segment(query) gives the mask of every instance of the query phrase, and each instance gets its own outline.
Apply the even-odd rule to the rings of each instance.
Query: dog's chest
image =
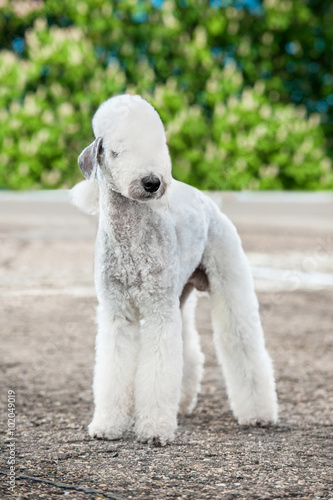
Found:
[[[146,213],[141,210],[126,210],[118,213],[109,226],[99,230],[96,252],[96,263],[105,286],[121,285],[129,289],[137,288],[141,290],[143,286],[156,285],[169,279],[168,271],[172,257],[172,249],[174,245],[172,232],[156,213]]]

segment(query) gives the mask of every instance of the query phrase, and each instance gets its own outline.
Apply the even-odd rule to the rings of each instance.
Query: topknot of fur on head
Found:
[[[139,149],[141,154],[145,152],[149,154],[158,153],[166,146],[166,140],[164,128],[160,118],[154,107],[138,95],[120,95],[112,98],[104,102],[98,109],[93,118],[92,124],[95,137],[103,137],[104,148],[108,149],[112,149],[119,154],[123,151],[130,149]]]

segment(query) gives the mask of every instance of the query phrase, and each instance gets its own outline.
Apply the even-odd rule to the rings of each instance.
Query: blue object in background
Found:
[[[25,42],[23,38],[21,37],[17,37],[13,39],[12,44],[13,48],[16,53],[21,54],[24,52],[25,48]]]

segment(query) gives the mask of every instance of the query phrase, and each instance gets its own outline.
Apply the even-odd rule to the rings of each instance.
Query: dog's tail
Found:
[[[82,181],[75,185],[70,191],[71,203],[78,208],[84,213],[93,215],[98,214],[99,210],[99,190],[98,183],[96,179]]]

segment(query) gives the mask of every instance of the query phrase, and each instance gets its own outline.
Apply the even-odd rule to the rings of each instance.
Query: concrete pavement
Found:
[[[333,198],[330,194],[216,193],[211,195],[237,226],[252,266],[259,297],[267,345],[274,361],[280,405],[279,425],[270,429],[238,427],[230,412],[222,379],[216,361],[212,342],[208,300],[204,297],[198,302],[197,321],[206,358],[205,375],[198,405],[191,417],[180,419],[176,443],[161,450],[135,443],[132,435],[119,442],[92,441],[85,432],[93,410],[91,386],[95,335],[94,313],[96,304],[93,286],[93,253],[96,219],[81,214],[68,204],[67,192],[40,192],[36,193],[0,193],[0,339],[2,350],[1,384],[3,455],[5,459],[0,467],[1,498],[54,499],[67,495],[76,499],[97,498],[184,499],[281,498],[333,498],[332,464],[333,454],[333,307]],[[9,464],[8,391],[15,392],[15,491],[9,491]]]

